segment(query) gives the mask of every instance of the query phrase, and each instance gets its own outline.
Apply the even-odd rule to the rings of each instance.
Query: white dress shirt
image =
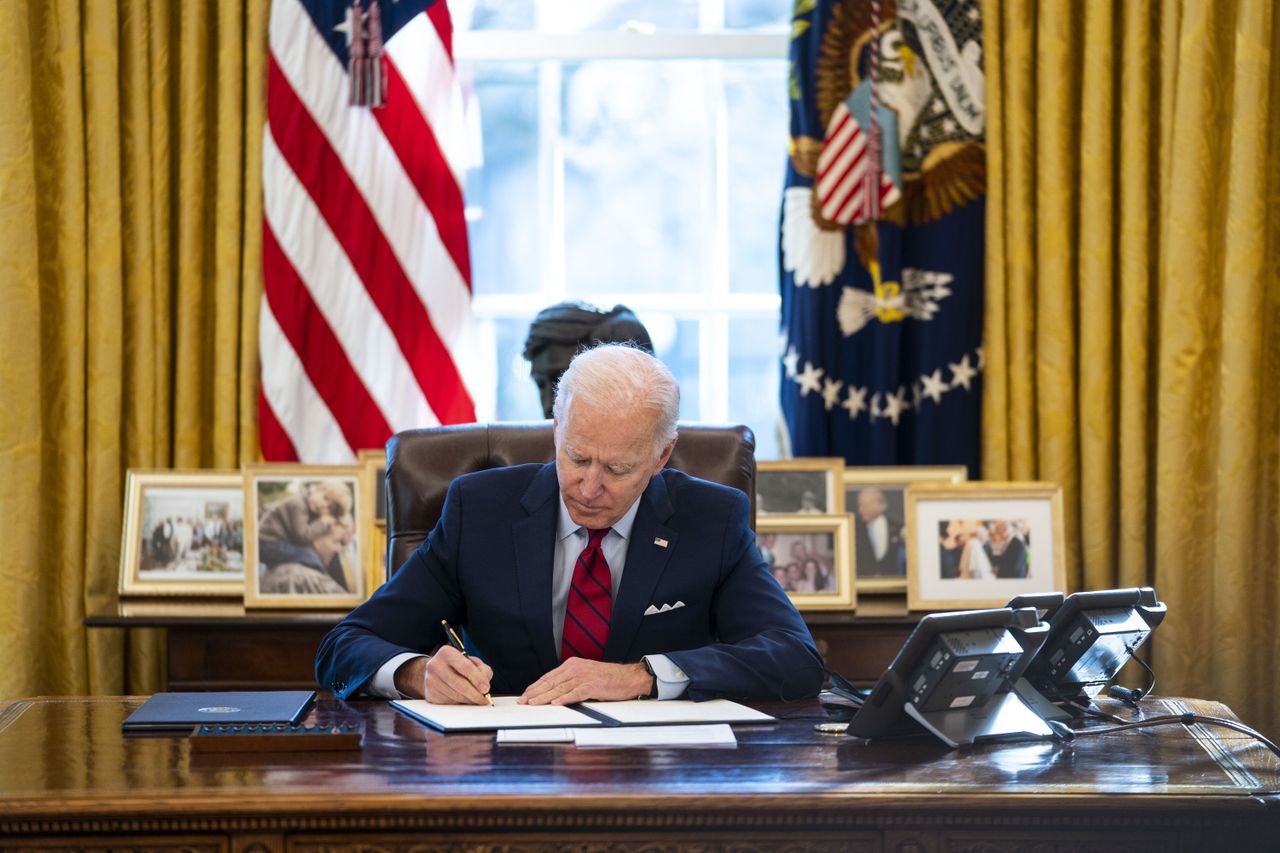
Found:
[[[887,551],[889,542],[889,532],[887,520],[882,513],[866,525],[873,553],[876,560],[882,559]]]

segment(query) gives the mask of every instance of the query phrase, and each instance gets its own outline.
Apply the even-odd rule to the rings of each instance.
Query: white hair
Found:
[[[646,410],[655,416],[655,456],[676,438],[680,398],[679,385],[670,371],[660,360],[632,344],[603,343],[577,353],[557,385],[552,414],[560,425],[566,422],[571,402],[577,399],[593,410]]]

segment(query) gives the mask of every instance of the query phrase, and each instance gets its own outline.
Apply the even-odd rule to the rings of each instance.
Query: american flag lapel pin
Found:
[[[654,544],[662,548],[667,548],[669,544],[668,540],[659,537],[655,537]]]

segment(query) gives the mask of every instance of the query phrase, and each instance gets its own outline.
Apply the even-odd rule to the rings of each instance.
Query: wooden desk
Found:
[[[313,660],[321,638],[346,612],[246,611],[238,601],[123,601],[88,616],[83,622],[87,627],[165,628],[167,636],[167,689],[183,691],[204,690],[314,689]],[[908,614],[901,596],[894,598],[870,598],[860,603],[858,615],[817,613],[806,614],[806,620],[829,667],[859,686],[871,687],[901,647],[920,616]]]
[[[0,711],[0,848],[255,851],[375,850],[379,851],[544,850],[557,844],[580,850],[929,851],[1185,851],[1273,849],[1280,832],[1280,764],[1266,749],[1228,730],[1172,727],[1079,739],[1070,745],[1040,742],[951,751],[929,738],[870,743],[814,733],[815,703],[761,706],[784,718],[775,725],[736,727],[740,745],[733,749],[580,750],[570,745],[496,746],[492,734],[439,735],[399,715],[384,703],[320,701],[311,721],[360,721],[367,728],[364,750],[347,753],[192,755],[184,738],[122,737],[119,724],[141,698],[19,700]],[[1184,708],[1181,700],[1152,700],[1149,714]],[[1215,702],[1185,702],[1203,713],[1231,714]]]

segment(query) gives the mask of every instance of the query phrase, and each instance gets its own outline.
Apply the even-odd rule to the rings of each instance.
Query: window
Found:
[[[777,456],[777,227],[787,144],[787,34],[789,3],[754,0],[616,0],[605,2],[479,0],[474,3],[450,2],[455,22],[455,53],[484,161],[467,175],[466,202],[471,244],[475,317],[497,348],[497,419],[541,418],[537,394],[521,354],[529,322],[540,309],[567,299],[580,299],[605,308],[624,303],[638,315],[682,387],[682,419],[746,423],[755,431],[760,458]]]

